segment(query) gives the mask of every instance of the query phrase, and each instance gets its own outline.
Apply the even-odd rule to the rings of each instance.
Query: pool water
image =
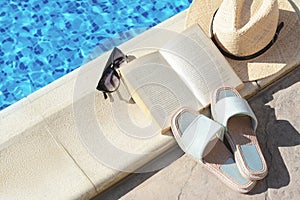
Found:
[[[87,61],[120,44],[151,27],[167,19],[185,9],[190,5],[191,0],[88,0],[5,0],[0,2],[0,105],[1,110],[77,68]],[[98,46],[98,54],[91,57],[90,52]],[[124,37],[120,38],[120,32],[125,32]],[[104,41],[111,41],[109,44]]]

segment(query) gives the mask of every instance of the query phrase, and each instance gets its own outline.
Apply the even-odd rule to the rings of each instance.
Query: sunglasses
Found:
[[[104,70],[96,88],[98,90],[102,92],[103,92],[104,98],[107,99],[107,93],[111,93],[116,91],[119,88],[120,84],[120,76],[117,70],[120,66],[120,65],[126,61],[127,63],[127,55],[124,54],[121,50],[116,47],[115,47],[110,55],[108,60],[105,66]]]

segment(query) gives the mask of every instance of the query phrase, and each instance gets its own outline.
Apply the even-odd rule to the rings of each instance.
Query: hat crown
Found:
[[[277,28],[279,13],[278,3],[277,0],[223,0],[213,20],[213,31],[219,45],[226,51],[237,56],[245,56],[253,54],[264,48],[273,38]]]

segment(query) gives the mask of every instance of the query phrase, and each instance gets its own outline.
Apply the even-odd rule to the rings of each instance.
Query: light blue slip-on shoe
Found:
[[[211,107],[213,118],[217,121],[222,124],[226,127],[227,131],[225,135],[234,153],[235,158],[238,167],[244,177],[251,180],[258,180],[262,179],[266,176],[268,172],[266,163],[258,143],[255,130],[257,126],[257,120],[252,110],[246,100],[242,98],[238,92],[234,88],[228,87],[221,87],[215,91],[214,95],[213,95]]]
[[[222,141],[224,131],[224,127],[218,123],[190,109],[184,108],[177,112],[172,119],[171,127],[174,136],[178,144],[182,149],[186,153],[198,162],[203,164],[206,168],[217,176],[231,188],[242,193],[247,193],[255,186],[256,182],[243,177],[239,170],[231,152],[227,148]]]

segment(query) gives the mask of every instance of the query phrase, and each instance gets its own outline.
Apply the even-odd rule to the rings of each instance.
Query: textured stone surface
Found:
[[[269,189],[266,195],[272,199],[297,199],[300,195],[300,186],[299,177],[300,173],[299,169],[300,165],[300,106],[300,69],[299,67],[283,79],[278,81],[275,85],[267,89],[265,92],[261,93],[251,100],[251,104],[259,120],[258,134],[259,133],[258,137],[269,168],[269,175],[262,183]]]
[[[42,123],[25,131],[12,139],[11,145],[0,151],[0,200],[15,200],[20,199],[29,200],[52,199],[88,199],[93,196],[96,192],[92,184],[82,171],[78,167],[72,158],[67,153],[63,147],[57,143],[49,133],[44,123]]]
[[[5,110],[9,110],[11,111],[1,112],[0,117],[0,151],[10,144],[13,137],[17,136],[20,132],[22,132],[27,129],[29,128],[27,127],[33,126],[43,120],[39,113],[34,110],[32,106],[27,99],[23,99],[17,106],[12,106]]]
[[[300,69],[299,67],[291,73],[271,86],[262,91],[249,100],[252,107],[259,121],[259,125],[257,131],[257,136],[269,169],[269,173],[266,178],[258,182],[254,189],[248,194],[240,194],[230,189],[221,182],[212,174],[202,166],[185,155],[144,182],[133,190],[122,197],[123,200],[140,199],[184,199],[188,200],[197,199],[298,199],[300,195],[300,182],[299,178],[300,172],[300,92]]]

